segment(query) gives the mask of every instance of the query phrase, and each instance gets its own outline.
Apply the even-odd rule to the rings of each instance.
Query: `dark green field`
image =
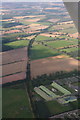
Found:
[[[31,55],[30,56],[31,60],[34,60],[48,57],[56,56],[60,54],[57,50],[53,50],[47,47],[40,44],[34,43],[33,47],[31,49]]]
[[[3,118],[33,118],[33,116],[32,111],[30,106],[28,94],[25,88],[24,83],[16,83],[18,84],[7,86],[9,87],[3,87]]]
[[[46,105],[51,114],[54,115],[61,113],[63,113],[71,110],[78,109],[78,101],[70,103],[67,105],[63,105],[61,104],[56,101],[48,101],[50,102],[46,102]],[[55,107],[52,107],[53,106]]]

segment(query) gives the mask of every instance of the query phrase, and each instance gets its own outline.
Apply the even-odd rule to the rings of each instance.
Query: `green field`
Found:
[[[53,23],[49,22],[36,22],[42,25],[48,25],[48,26],[52,24],[53,26]]]
[[[23,47],[28,46],[29,41],[27,40],[18,40],[20,41],[9,42],[11,43],[6,43],[5,46],[8,46],[12,48],[13,49],[19,48]]]
[[[61,32],[72,34],[77,32],[77,29],[75,27],[71,27],[66,29],[61,30]]]
[[[63,51],[68,53],[76,51],[78,52],[78,46],[77,48],[75,47],[71,47],[73,48],[62,49],[59,51]]]
[[[47,109],[50,111],[51,115],[54,115],[65,112],[79,108],[78,107],[78,101],[77,101],[70,103],[66,106],[61,104],[56,101],[49,101],[47,102],[46,103]],[[53,106],[55,107],[52,107]]]
[[[35,40],[38,41],[51,40],[54,38],[52,37],[42,36],[40,35],[36,37]]]
[[[56,56],[60,54],[59,52],[58,54],[58,51],[53,50],[45,46],[35,43],[34,42],[32,49],[31,47],[31,52],[30,56],[31,60],[39,59],[49,57]]]
[[[25,88],[24,83],[16,83],[18,84],[7,86],[9,87],[3,87],[3,105],[2,103],[3,107],[3,118],[33,118],[33,116],[29,101],[29,98],[27,92]]]
[[[52,46],[53,48],[66,47],[70,45],[77,45],[78,43],[74,41],[69,41],[61,40],[57,40],[53,42],[48,42],[45,44]],[[66,48],[66,50],[67,50],[67,49]]]

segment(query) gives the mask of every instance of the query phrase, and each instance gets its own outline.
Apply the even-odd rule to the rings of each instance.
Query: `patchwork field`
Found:
[[[31,61],[31,77],[34,78],[38,76],[38,75],[47,74],[53,73],[59,71],[69,71],[67,72],[77,69],[77,71],[80,64],[78,61],[79,60],[76,60],[73,58],[68,57],[64,56],[61,57],[60,55],[58,59],[58,55],[57,57],[50,57],[42,59]],[[37,69],[34,69],[35,68]]]
[[[66,41],[62,40],[57,40],[53,42],[48,42],[45,44],[52,46],[53,48],[57,48],[57,49],[71,46],[76,45],[78,45],[78,40],[74,39],[76,40],[72,39],[74,40],[64,40]],[[73,47],[73,49],[74,49],[74,48]],[[67,50],[67,49],[66,48],[66,50]]]

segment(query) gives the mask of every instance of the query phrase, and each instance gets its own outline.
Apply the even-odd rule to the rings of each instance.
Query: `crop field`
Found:
[[[51,22],[46,21],[44,22],[37,22],[42,25],[47,25],[48,26],[52,24]]]
[[[65,94],[63,95],[70,95],[72,93],[61,86],[54,82],[53,81],[52,86],[61,92]]]
[[[39,35],[40,36],[37,36],[35,40],[38,41],[50,40],[54,38],[52,37],[51,37]]]
[[[58,71],[69,71],[67,72],[71,71],[76,70],[74,69],[78,70],[78,65],[79,67],[80,63],[79,61],[74,59],[75,58],[65,57],[67,56],[61,57],[63,55],[59,55],[61,56],[50,57],[42,59],[31,61],[31,77],[34,78],[35,78],[39,75],[47,74],[54,73]],[[35,68],[37,69],[34,69]]]
[[[77,30],[74,25],[75,24],[64,24],[66,25],[62,24],[64,25],[56,25],[49,29],[50,30],[59,30],[60,32],[72,34],[77,32]]]
[[[21,41],[16,41],[4,44],[6,45],[4,46],[8,46],[12,48],[13,49],[19,48],[23,47],[28,46],[29,41],[27,40],[19,40]]]
[[[79,105],[78,107],[78,102],[79,101],[77,101],[70,103],[66,106],[65,106],[61,104],[56,101],[48,101],[46,104],[48,110],[50,111],[51,115],[55,115],[66,112],[72,110],[78,109],[79,106],[80,107]],[[52,107],[53,106],[55,107]]]
[[[67,53],[77,51],[77,53],[79,48],[77,47],[71,47],[73,48],[62,49],[59,51],[66,51]]]
[[[58,40],[53,42],[48,42],[45,44],[52,46],[54,48],[66,47],[72,45],[77,45],[77,41],[76,44],[73,40],[73,42],[61,40]],[[74,48],[73,47],[73,49],[74,49]],[[67,49],[66,48],[66,50],[67,50]]]
[[[26,73],[24,72],[20,72],[22,73],[19,73],[7,76],[3,77],[2,76],[2,81],[0,77],[0,82],[1,80],[3,85],[4,84],[10,82],[21,80],[24,80],[26,77]]]
[[[35,23],[28,25],[30,28],[26,29],[30,31],[31,30],[38,30],[48,28],[48,25],[42,25],[38,23]]]
[[[19,48],[20,49],[10,50],[10,51],[4,52],[2,53],[2,64],[8,64],[8,63],[17,62],[22,60],[27,60],[27,47],[24,47],[24,48]],[[0,53],[0,56],[1,56],[1,53]],[[1,62],[1,61],[0,61]],[[1,64],[1,63],[0,64]]]
[[[60,97],[57,95],[53,92],[48,89],[44,86],[40,86],[38,87],[42,90],[54,99]]]
[[[50,37],[56,38],[54,37],[59,37],[61,35],[57,34],[59,35],[55,34],[54,33],[53,31],[50,35],[50,33],[44,33],[40,34],[43,36]]]
[[[23,32],[19,33],[17,33],[7,34],[6,37],[12,37],[10,38],[14,37],[17,37],[22,36],[27,34]]]
[[[45,46],[35,43],[34,43],[31,49],[31,57],[30,55],[31,60],[36,60],[37,59],[44,58],[48,57],[55,56],[59,55],[61,53],[58,53],[57,49],[56,51],[49,48]]]
[[[2,76],[6,76],[7,75],[16,73],[21,72],[26,72],[26,67],[27,61],[23,61],[19,62],[16,62],[11,64],[3,65]],[[1,70],[1,65],[0,68]]]
[[[67,33],[67,32],[71,34],[76,33],[77,32],[76,28],[72,27],[74,28],[70,27],[72,28],[69,28],[61,30],[61,32]]]
[[[55,23],[59,21],[61,19],[49,19],[48,21]]]
[[[3,87],[2,93],[3,91],[3,105],[2,103],[3,109],[3,118],[33,118],[33,114],[31,108],[28,95],[26,90],[25,87],[24,83],[18,83],[14,85],[10,85],[9,87]]]

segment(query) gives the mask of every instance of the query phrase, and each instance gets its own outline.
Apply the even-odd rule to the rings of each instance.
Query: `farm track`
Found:
[[[27,71],[26,74],[25,85],[28,92],[29,98],[30,103],[32,111],[33,111],[34,117],[36,120],[36,116],[37,116],[35,107],[33,103],[32,97],[31,84],[31,77],[30,64],[30,48],[32,45],[35,39],[38,35],[39,33],[34,37],[34,38],[30,40],[28,47],[27,54],[28,52],[28,56],[27,69],[26,67]]]
[[[36,110],[36,106],[34,105],[32,97],[31,84],[31,75],[30,62],[30,54],[32,45],[34,42],[36,37],[40,34],[46,32],[46,29],[44,31],[43,29],[40,33],[36,33],[36,36],[30,40],[29,45],[28,43],[27,56],[27,65],[26,72],[27,70],[26,74],[25,85],[28,92],[30,104],[31,104],[31,108],[33,112],[34,116],[35,119],[39,118],[39,116]],[[49,29],[49,28],[53,26],[51,24],[47,29]]]

